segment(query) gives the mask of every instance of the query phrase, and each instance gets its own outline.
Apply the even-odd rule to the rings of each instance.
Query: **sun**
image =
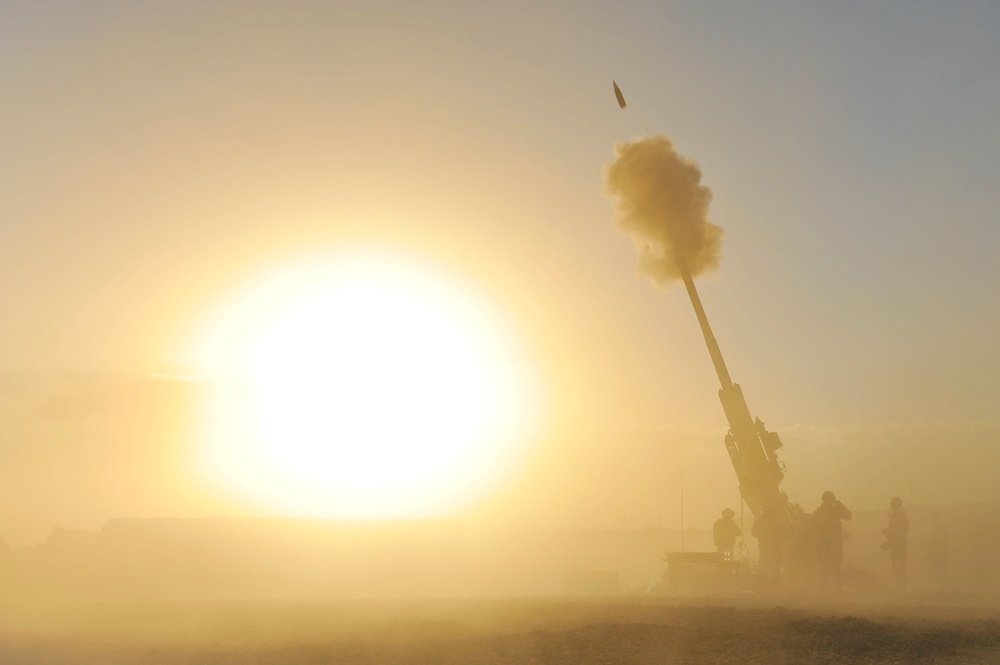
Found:
[[[522,452],[534,424],[537,392],[527,363],[508,324],[486,302],[455,279],[407,258],[367,252],[347,254],[296,265],[260,280],[228,306],[202,344],[202,356],[218,379],[205,461],[208,473],[255,504],[287,514],[329,517],[409,517],[449,514],[499,479]]]

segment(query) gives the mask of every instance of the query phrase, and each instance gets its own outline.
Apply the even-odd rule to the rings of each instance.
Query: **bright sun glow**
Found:
[[[300,515],[351,517],[436,515],[452,511],[502,474],[519,455],[533,423],[534,383],[506,325],[473,294],[425,267],[395,256],[356,254],[329,258],[273,275],[246,291],[213,327],[202,347],[203,360],[220,379],[208,459],[210,473],[260,505]]]

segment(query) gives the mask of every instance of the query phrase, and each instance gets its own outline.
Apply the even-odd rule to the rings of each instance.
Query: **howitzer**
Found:
[[[778,461],[776,451],[783,445],[776,433],[767,431],[762,421],[751,416],[740,386],[732,381],[717,342],[710,327],[692,277],[685,264],[680,263],[680,272],[693,306],[721,384],[719,396],[729,424],[729,430],[725,438],[725,444],[738,479],[741,496],[753,514],[755,519],[759,518],[762,511],[768,510],[787,514],[788,502],[780,487],[780,483],[784,476],[784,466]]]

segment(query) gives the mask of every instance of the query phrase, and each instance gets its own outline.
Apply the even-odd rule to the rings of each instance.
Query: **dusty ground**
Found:
[[[810,598],[739,598],[687,599],[639,597],[565,598],[305,602],[133,603],[25,603],[0,605],[0,662],[5,665],[82,664],[371,663],[625,664],[630,663],[1000,663],[1000,608],[994,599],[967,597],[866,600]]]

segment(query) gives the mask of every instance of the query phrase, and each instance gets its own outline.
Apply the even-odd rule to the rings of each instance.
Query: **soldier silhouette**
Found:
[[[931,521],[928,546],[928,555],[938,586],[942,589],[946,589],[949,585],[949,544],[949,530],[940,512],[935,510],[931,514]]]
[[[821,504],[812,514],[817,550],[817,556],[820,566],[823,587],[828,587],[832,584],[835,590],[840,590],[841,584],[841,572],[843,560],[843,535],[841,521],[850,520],[852,516],[851,511],[838,500],[832,491],[827,491],[822,494]]]
[[[723,557],[725,561],[729,561],[733,560],[733,554],[736,540],[742,533],[741,529],[736,525],[734,520],[735,514],[733,510],[728,508],[722,511],[722,515],[720,519],[716,520],[713,527],[713,538],[716,549]]]
[[[788,529],[782,513],[777,507],[775,500],[770,500],[765,506],[751,528],[751,533],[758,540],[759,554],[759,569],[762,584],[766,587],[772,587],[777,586],[782,566],[782,543],[787,533]]]
[[[883,547],[889,551],[892,571],[897,585],[901,590],[905,585],[906,579],[906,568],[908,544],[908,536],[910,527],[908,517],[903,508],[903,502],[899,496],[891,498],[890,506],[888,527],[883,530],[886,540]]]

